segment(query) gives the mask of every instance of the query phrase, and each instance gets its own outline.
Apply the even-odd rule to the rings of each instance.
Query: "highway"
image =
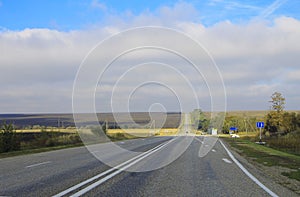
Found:
[[[206,136],[192,136],[189,126],[184,126],[180,136],[174,137],[154,137],[117,142],[116,145],[133,153],[127,154],[120,154],[109,150],[110,146],[103,144],[96,148],[92,147],[80,147],[1,159],[0,164],[0,196],[296,196],[295,194],[273,182],[253,167],[244,165],[244,160],[228,149],[222,140],[218,139],[206,156],[200,156],[199,152],[202,146],[212,146],[207,142],[216,137]],[[97,159],[97,153],[104,157],[110,166],[105,164]]]

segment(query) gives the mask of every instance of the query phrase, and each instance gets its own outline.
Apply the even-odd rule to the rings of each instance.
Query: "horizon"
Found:
[[[24,113],[0,113],[0,115],[70,115],[74,113],[70,112],[61,112],[63,113],[55,112],[51,112],[47,113],[41,112],[36,113],[34,112],[28,112]],[[117,113],[115,114],[122,113],[167,113],[165,114],[180,113],[184,114],[186,113],[190,113],[193,111],[189,112],[172,111],[166,112],[161,112],[157,111],[151,112],[143,111],[125,112],[96,112],[96,114],[112,114]],[[221,111],[203,111],[201,112],[208,113],[222,113],[241,112],[268,112],[273,110],[268,109],[270,110],[239,110]],[[290,112],[300,112],[300,110],[285,110],[283,111]],[[77,114],[93,114],[92,112],[90,113],[86,112],[82,112]]]

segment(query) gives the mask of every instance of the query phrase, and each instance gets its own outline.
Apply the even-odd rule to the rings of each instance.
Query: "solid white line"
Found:
[[[203,141],[202,141],[196,137],[195,138],[196,140],[203,144]]]
[[[230,163],[231,165],[232,162],[226,158],[223,158],[222,160],[227,163]]]
[[[149,150],[134,157],[116,166],[115,167],[105,171],[95,176],[80,183],[69,188],[68,189],[61,192],[53,196],[54,197],[60,197],[65,195],[87,184],[115,170],[127,164],[152,151],[161,146],[163,146],[164,143],[161,144]],[[175,138],[171,140],[172,142]]]
[[[127,165],[107,176],[94,183],[83,189],[72,195],[70,196],[74,197],[78,197],[81,196],[91,190],[108,180],[132,166],[142,160],[154,153],[161,149],[173,141],[175,140],[173,139],[156,149],[150,152],[135,160]]]
[[[44,165],[52,162],[50,161],[45,161],[47,162],[43,162],[35,164],[30,165],[25,167],[26,168],[30,168],[42,165]]]
[[[224,148],[229,156],[242,171],[253,181],[260,187],[264,190],[270,195],[273,197],[278,197],[278,195],[276,194],[268,188],[255,177],[239,162],[227,148],[223,143],[221,140],[219,140],[221,144]]]

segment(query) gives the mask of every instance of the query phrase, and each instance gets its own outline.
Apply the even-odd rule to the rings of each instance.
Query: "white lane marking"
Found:
[[[116,171],[111,174],[110,174],[96,182],[81,190],[70,196],[74,197],[78,197],[81,196],[91,190],[108,180],[132,166],[142,160],[154,153],[158,151],[167,145],[174,140],[174,139],[168,142],[156,149],[150,152],[135,160],[127,165]]]
[[[231,165],[232,162],[226,158],[223,158],[222,160],[227,163],[230,163]]]
[[[36,167],[42,165],[48,164],[52,162],[50,161],[45,161],[47,162],[43,162],[30,165],[25,167],[25,168],[29,168]]]
[[[105,171],[95,176],[80,183],[69,188],[68,189],[61,192],[53,196],[54,197],[60,197],[65,195],[87,184],[115,170],[135,160],[142,156],[147,154],[156,149],[164,145],[164,143],[161,144],[149,150],[134,157],[122,163],[115,167]],[[171,140],[168,143],[175,140],[175,138]],[[167,144],[166,142],[165,144]]]
[[[203,144],[203,141],[202,141],[196,137],[193,139],[195,139],[201,143]]]
[[[276,194],[268,188],[255,177],[239,162],[227,148],[223,143],[221,140],[219,140],[221,144],[224,148],[229,156],[240,169],[253,181],[260,187],[270,195],[273,197],[278,197],[278,195]]]
[[[212,149],[212,152],[216,152],[216,150],[214,149]]]

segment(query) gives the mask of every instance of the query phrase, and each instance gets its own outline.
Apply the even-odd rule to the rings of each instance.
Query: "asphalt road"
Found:
[[[117,147],[122,147],[123,152],[116,151],[108,144],[94,145],[87,148],[81,147],[48,152],[2,159],[0,161],[0,196],[278,196],[296,196],[295,194],[276,184],[259,173],[252,174],[252,170],[247,170],[239,159],[232,154],[221,141],[213,137],[193,136],[187,131],[189,127],[184,127],[183,135],[176,137],[154,137],[142,139],[129,140],[116,143]],[[208,147],[208,154],[204,155],[198,154],[203,147]],[[99,161],[96,157],[102,159],[106,164]]]

